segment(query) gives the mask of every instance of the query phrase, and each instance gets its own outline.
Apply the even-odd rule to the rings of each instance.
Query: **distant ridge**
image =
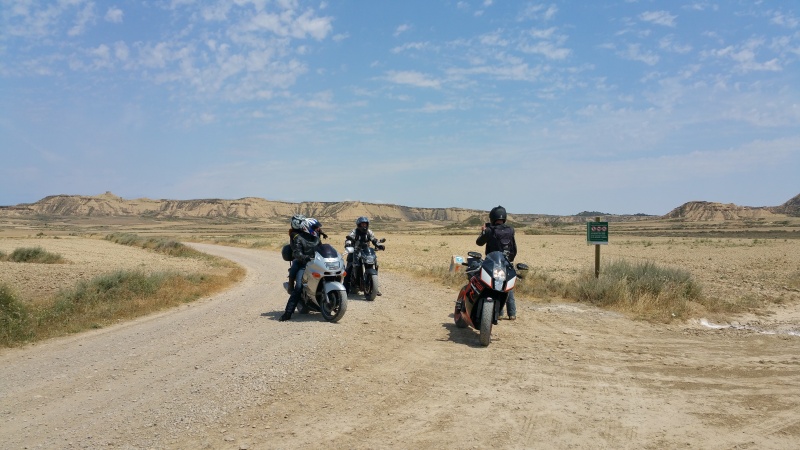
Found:
[[[46,197],[34,203],[0,208],[0,214],[11,215],[26,215],[33,214],[54,216],[117,217],[132,216],[180,219],[196,218],[269,219],[285,219],[297,214],[337,221],[353,221],[364,214],[374,220],[405,222],[431,221],[459,222],[486,212],[459,208],[418,208],[394,205],[366,203],[358,201],[334,202],[309,202],[293,203],[267,200],[262,198],[248,197],[234,200],[214,199],[179,200],[156,200],[144,198],[126,200],[108,192],[98,196],[56,195]]]
[[[470,221],[481,223],[487,211],[459,208],[421,208],[387,204],[379,204],[356,201],[332,202],[308,202],[294,203],[268,200],[255,197],[236,199],[155,200],[146,198],[126,200],[109,192],[97,196],[63,195],[48,196],[34,203],[0,207],[0,216],[19,216],[34,215],[88,217],[142,217],[158,219],[233,219],[282,221],[297,213],[336,222],[350,222],[361,216],[368,216],[372,221],[393,222],[435,222],[456,223]],[[571,216],[557,216],[541,214],[509,214],[509,220],[520,222],[552,222],[573,223],[586,222],[588,215],[601,215],[608,221],[628,221],[652,218],[677,219],[692,221],[717,221],[751,219],[785,216],[800,216],[800,194],[780,206],[770,207],[751,207],[702,201],[690,201],[676,208],[664,216],[628,215],[615,215],[585,212]]]
[[[692,221],[716,221],[750,219],[769,218],[781,215],[790,216],[800,216],[800,194],[799,194],[780,206],[772,207],[756,207],[740,206],[733,204],[726,204],[702,201],[696,201],[688,202],[674,209],[663,217],[665,218],[672,219],[682,219]]]

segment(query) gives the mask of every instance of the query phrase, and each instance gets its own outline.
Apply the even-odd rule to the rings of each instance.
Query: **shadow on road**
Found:
[[[449,333],[448,339],[455,343],[467,345],[471,347],[484,348],[484,347],[480,345],[479,336],[476,330],[468,327],[466,328],[459,328],[451,321],[441,324]],[[449,315],[452,319],[452,314]]]

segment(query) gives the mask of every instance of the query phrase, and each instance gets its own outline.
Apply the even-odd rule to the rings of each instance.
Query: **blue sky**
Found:
[[[688,201],[701,200],[752,206],[777,206],[800,193],[800,10],[797,1],[577,1],[447,0],[360,1],[244,0],[52,1],[0,0],[0,205],[26,204],[54,194],[98,195],[108,190],[124,198],[182,199],[259,197],[289,202],[358,200],[421,207],[461,207],[487,210],[500,203],[513,213],[574,214],[585,212],[664,214]]]

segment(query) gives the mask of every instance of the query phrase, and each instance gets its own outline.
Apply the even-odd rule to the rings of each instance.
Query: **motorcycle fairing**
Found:
[[[503,292],[508,292],[514,288],[516,283],[516,273],[511,263],[509,263],[504,254],[499,251],[488,253],[480,268],[480,279],[484,285],[496,291]]]

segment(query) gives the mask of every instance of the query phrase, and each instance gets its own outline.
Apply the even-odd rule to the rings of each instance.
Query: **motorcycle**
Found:
[[[461,265],[467,266],[466,273],[469,281],[459,292],[456,302],[454,314],[454,322],[458,328],[472,327],[478,330],[481,346],[488,346],[491,341],[492,326],[498,323],[499,311],[503,309],[509,293],[514,289],[518,277],[522,279],[522,273],[528,270],[528,265],[519,262],[516,267],[508,261],[504,253],[499,251],[495,251],[486,255],[485,259],[481,259],[483,254],[476,252],[468,252],[468,260]]]
[[[345,246],[345,251],[352,256],[352,273],[349,278],[349,286],[352,293],[363,291],[367,301],[374,301],[379,291],[378,268],[376,251],[366,242],[357,241],[354,243],[351,241],[346,241],[352,245]],[[379,250],[385,249],[383,244],[375,247]],[[381,244],[386,241],[384,237],[378,241]]]
[[[319,243],[315,249],[315,257],[307,263],[302,279],[302,289],[298,307],[302,315],[312,311],[318,311],[326,321],[337,322],[342,318],[347,309],[347,294],[343,282],[343,278],[345,271],[345,264],[340,254],[329,244]],[[288,282],[284,282],[284,289],[289,290]]]

